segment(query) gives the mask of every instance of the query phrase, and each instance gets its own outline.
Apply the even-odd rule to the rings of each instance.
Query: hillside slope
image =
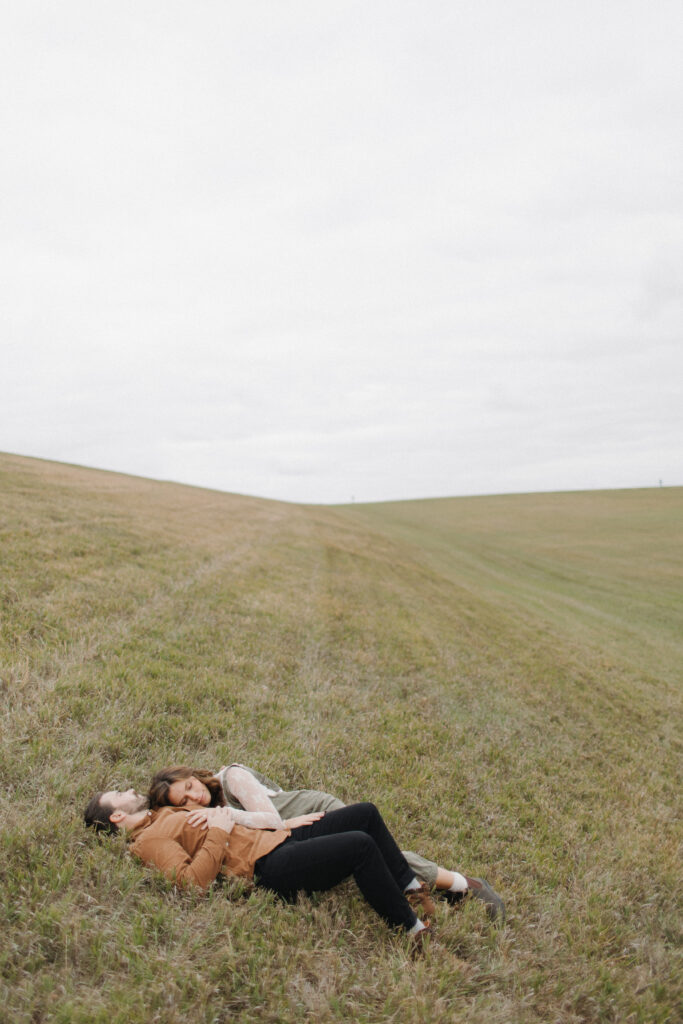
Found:
[[[681,767],[680,712],[681,490],[475,499],[331,509],[296,506],[0,455],[2,745],[0,749],[4,1000],[12,1019],[80,1021],[278,1020],[518,1021],[673,1021],[681,1008],[677,966]],[[145,784],[153,769],[170,762],[215,767],[233,760],[257,765],[287,786],[316,786],[352,799],[374,798],[403,843],[450,866],[489,876],[508,899],[508,925],[493,934],[475,905],[439,914],[442,949],[416,968],[349,887],[285,908],[261,892],[246,899],[180,894],[124,857],[119,843],[98,843],[83,833],[79,812],[94,789]]]
[[[590,641],[619,660],[638,666],[658,681],[663,677],[680,684],[683,643],[683,488],[661,489],[531,494],[356,505],[343,509],[352,520],[369,526],[406,548],[445,577],[468,588],[523,621],[533,618],[584,644]]]

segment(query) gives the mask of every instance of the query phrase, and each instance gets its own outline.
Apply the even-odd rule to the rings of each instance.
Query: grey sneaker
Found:
[[[503,900],[495,891],[485,879],[474,878],[465,876],[468,886],[468,893],[470,897],[477,898],[486,904],[486,912],[491,920],[503,924],[505,920],[505,906]]]
[[[436,895],[440,898],[444,900],[450,905],[455,905],[461,903],[466,897],[468,890],[460,891],[444,890],[437,890]]]

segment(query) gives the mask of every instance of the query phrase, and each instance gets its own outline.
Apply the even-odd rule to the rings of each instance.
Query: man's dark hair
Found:
[[[114,812],[115,808],[106,802],[102,802],[103,792],[98,792],[90,800],[84,812],[84,819],[86,826],[94,828],[98,833],[105,834],[114,834],[118,832],[118,827],[115,823],[110,821],[110,815]]]

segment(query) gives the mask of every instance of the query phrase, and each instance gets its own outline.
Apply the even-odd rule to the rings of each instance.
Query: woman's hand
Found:
[[[229,834],[232,830],[235,823],[233,818],[231,809],[226,806],[207,809],[206,813],[206,827],[211,828],[218,828]]]
[[[305,826],[309,826],[323,817],[325,812],[311,812],[311,813],[300,815],[284,821],[284,827],[288,829],[293,829]]]
[[[187,817],[187,823],[194,827],[201,826],[202,829],[206,829],[208,825],[207,819],[211,809],[205,808],[195,809],[190,812]]]
[[[215,808],[197,808],[192,810],[187,817],[187,823],[193,827],[200,827],[204,830],[210,827],[218,827],[229,833],[234,826],[235,822],[233,818],[232,811],[229,807],[219,807]]]

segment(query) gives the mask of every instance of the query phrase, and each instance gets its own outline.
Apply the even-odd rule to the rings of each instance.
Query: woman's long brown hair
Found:
[[[184,766],[175,766],[160,770],[154,776],[150,784],[149,793],[150,808],[154,809],[171,804],[168,794],[172,783],[185,780],[193,776],[208,787],[211,797],[210,806],[222,806],[226,804],[221,784],[212,772],[201,769],[195,769]]]

